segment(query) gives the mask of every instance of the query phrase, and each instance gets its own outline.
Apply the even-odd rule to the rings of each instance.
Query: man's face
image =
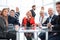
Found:
[[[10,16],[14,17],[15,13],[16,12],[10,11]]]
[[[51,16],[53,13],[53,9],[51,8],[48,9],[48,14]]]
[[[41,10],[44,10],[44,7],[41,7]]]
[[[36,7],[33,7],[33,10],[36,10]]]
[[[41,18],[42,17],[44,17],[44,12],[42,10],[40,13]]]
[[[57,4],[56,7],[56,9],[59,15],[60,15],[60,4]]]

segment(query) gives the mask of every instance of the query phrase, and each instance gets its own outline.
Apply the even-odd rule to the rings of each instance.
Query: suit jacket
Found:
[[[54,22],[53,26],[54,24],[54,27],[52,27],[52,32],[50,32],[49,37],[50,35],[49,39],[52,38],[53,40],[57,38],[59,38],[56,40],[60,40],[60,15],[59,15],[54,19],[53,23]],[[53,34],[56,33],[55,35]],[[54,39],[54,37],[55,37],[55,38]]]
[[[33,17],[37,16],[36,15],[34,11],[32,10],[30,10],[32,14]]]
[[[56,23],[54,21],[57,16],[55,15],[54,14],[51,20],[51,23],[52,25]],[[46,26],[47,26],[47,22],[48,24],[50,19],[48,18],[50,18],[49,16],[46,21],[41,25]]]
[[[55,18],[54,23],[55,23],[53,29],[54,30],[60,32],[60,15],[59,15]]]

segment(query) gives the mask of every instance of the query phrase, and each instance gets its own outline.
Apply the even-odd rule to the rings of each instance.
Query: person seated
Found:
[[[48,11],[49,16],[46,20],[42,25],[43,26],[49,26],[51,22],[52,25],[56,23],[54,22],[53,22],[57,16],[55,15],[53,9],[51,8],[49,8]],[[39,38],[41,38],[41,40],[45,40],[45,32],[41,32],[43,33],[39,34]],[[49,32],[49,34],[50,34],[50,33]]]
[[[17,6],[16,9],[15,17],[19,22],[20,11],[19,13],[19,8]]]
[[[41,9],[44,13],[45,17],[48,17],[48,15],[46,11],[45,12],[45,8],[46,7],[42,6]]]
[[[4,34],[7,28],[6,29],[6,25],[7,27],[6,22],[2,16],[0,16],[0,39],[5,39],[6,38],[6,34]]]
[[[45,12],[41,10],[40,12],[39,23],[38,25],[41,26],[42,26],[42,25],[46,20],[44,13]]]
[[[53,24],[55,23],[53,22],[54,20],[57,16],[56,14],[55,16],[53,9],[51,8],[49,8],[48,11],[49,16],[46,21],[41,25],[46,26],[50,23]]]
[[[58,13],[58,16],[55,18],[54,23],[56,24],[54,24],[49,23],[51,24],[47,27],[52,28],[52,31],[55,33],[49,34],[53,36],[50,36],[48,40],[60,40],[60,1],[56,3],[56,9]]]
[[[23,30],[28,29],[26,30],[33,29],[34,31],[35,27],[35,22],[33,17],[32,16],[31,12],[29,10],[26,14],[26,17],[23,18],[22,25],[23,25],[25,29]],[[25,33],[25,35],[27,39],[28,40],[32,40],[33,34],[34,33],[27,32],[29,33]]]
[[[9,14],[8,19],[9,24],[18,25],[20,25],[17,19],[15,17],[14,19],[15,12],[16,11],[12,10],[10,12],[10,16]]]
[[[8,12],[9,12],[7,8],[4,8],[1,13],[2,18],[5,20],[6,28],[6,32],[7,30],[9,21],[8,23]],[[8,32],[4,33],[6,34],[6,38],[9,40],[11,37],[12,40],[16,40],[16,35]],[[10,18],[10,20],[11,20],[11,19]]]

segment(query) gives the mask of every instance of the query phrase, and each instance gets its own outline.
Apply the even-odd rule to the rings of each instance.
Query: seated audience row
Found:
[[[20,24],[16,18],[14,17],[15,15],[15,11],[13,10],[10,11],[10,13],[8,9],[9,8],[5,8],[1,11],[0,16],[4,21],[6,25],[6,31],[8,30],[9,24],[13,24],[16,28],[20,26]],[[16,34],[10,33],[11,32],[6,32],[6,36],[5,38],[7,38],[9,40],[9,39],[16,40]],[[7,14],[9,13],[10,15]],[[1,36],[0,38],[2,38]],[[19,26],[16,26],[17,25]]]

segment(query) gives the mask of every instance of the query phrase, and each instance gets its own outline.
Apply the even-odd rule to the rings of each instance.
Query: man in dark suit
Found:
[[[51,23],[49,24],[51,25],[47,26],[52,28],[52,31],[56,32],[50,35],[53,35],[49,37],[49,40],[60,40],[60,2],[57,2],[56,5],[56,9],[58,13],[58,16],[55,18],[54,23],[56,23],[52,25]]]
[[[36,15],[34,11],[36,8],[36,6],[34,4],[32,7],[32,10],[30,10],[32,14],[33,17],[35,18]]]
[[[46,21],[41,25],[46,26],[50,23],[53,25],[55,23],[53,22],[56,17],[57,17],[54,13],[53,9],[51,8],[49,8],[48,11],[49,16]]]
[[[57,16],[55,15],[53,9],[51,8],[49,8],[48,11],[49,16],[46,21],[41,25],[44,26],[49,26],[50,22],[53,26],[54,22],[53,22]],[[40,39],[45,40],[45,32],[41,32],[43,33],[39,34],[39,38],[42,38]]]

